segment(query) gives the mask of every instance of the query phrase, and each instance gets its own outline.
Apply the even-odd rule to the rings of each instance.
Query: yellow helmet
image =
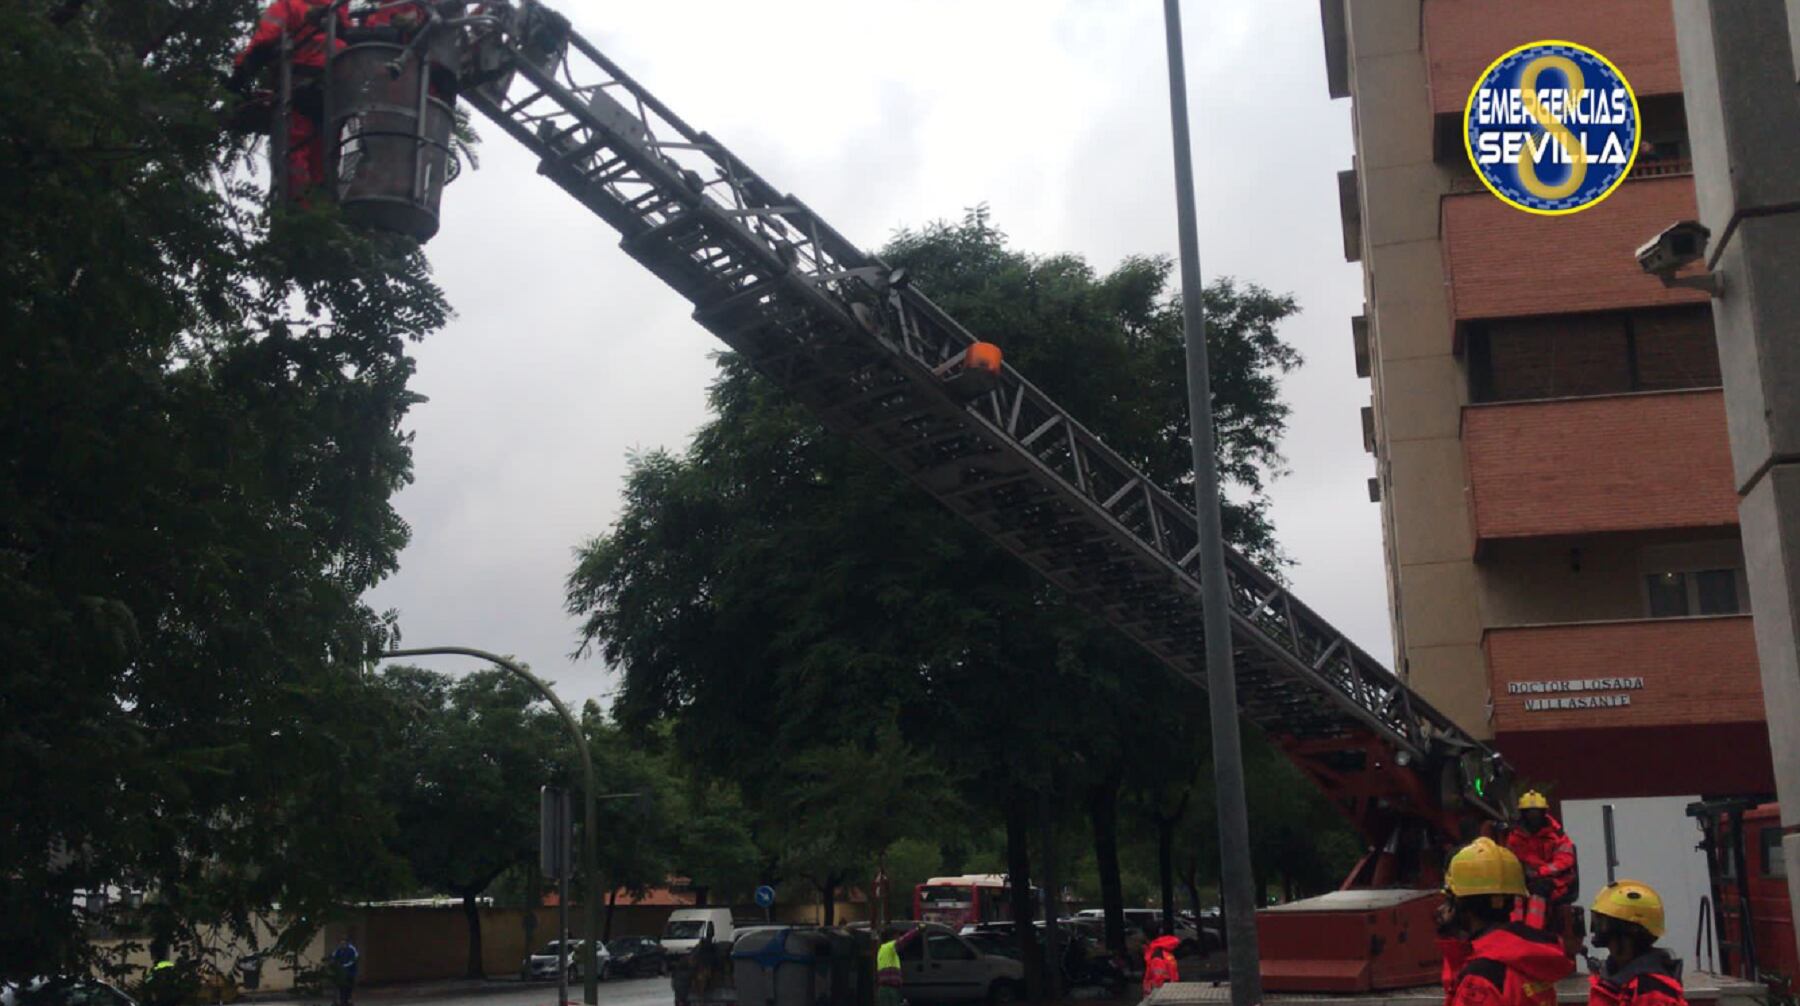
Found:
[[[1536,790],[1528,790],[1518,798],[1517,809],[1522,810],[1534,809],[1549,810],[1549,803],[1546,797],[1540,792]]]
[[[1598,892],[1592,907],[1593,914],[1640,925],[1655,938],[1661,938],[1665,931],[1664,907],[1659,896],[1648,884],[1630,880],[1621,880],[1604,887]]]
[[[1457,897],[1488,895],[1525,896],[1527,892],[1523,868],[1518,858],[1510,850],[1483,836],[1465,846],[1452,857],[1446,876],[1446,888]]]

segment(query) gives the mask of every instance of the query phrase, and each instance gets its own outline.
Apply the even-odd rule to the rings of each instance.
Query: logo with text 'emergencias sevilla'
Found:
[[[1464,113],[1464,139],[1470,161],[1489,191],[1519,210],[1546,215],[1570,214],[1591,207],[1606,198],[1627,177],[1637,153],[1640,120],[1636,98],[1623,74],[1599,52],[1572,42],[1551,39],[1516,47],[1494,61],[1473,85]]]

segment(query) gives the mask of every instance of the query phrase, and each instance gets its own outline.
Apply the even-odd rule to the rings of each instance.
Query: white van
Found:
[[[729,907],[676,909],[671,915],[665,927],[661,941],[663,947],[671,954],[679,955],[689,953],[704,939],[728,945],[736,935]]]

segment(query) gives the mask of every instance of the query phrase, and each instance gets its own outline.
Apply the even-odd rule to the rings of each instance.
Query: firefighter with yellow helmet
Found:
[[[1560,932],[1566,927],[1561,909],[1577,897],[1576,849],[1560,823],[1551,813],[1548,799],[1538,790],[1528,790],[1518,799],[1519,823],[1506,832],[1506,847],[1520,859],[1524,868],[1529,895],[1524,904],[1523,920],[1529,925]]]
[[[1664,907],[1658,894],[1648,885],[1633,880],[1620,880],[1601,889],[1591,908],[1592,945],[1609,953],[1604,961],[1589,957],[1590,1006],[1688,1006],[1681,980],[1681,963],[1654,943],[1665,933]]]
[[[1525,872],[1517,855],[1485,836],[1466,845],[1453,856],[1446,872],[1445,898],[1437,913],[1439,943],[1444,955],[1445,1006],[1555,1006],[1556,982],[1573,972],[1573,962],[1565,954],[1560,941],[1545,932],[1511,921],[1520,899],[1528,896]]]

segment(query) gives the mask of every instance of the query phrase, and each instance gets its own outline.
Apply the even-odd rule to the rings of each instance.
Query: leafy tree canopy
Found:
[[[618,524],[583,548],[569,582],[569,608],[584,619],[584,637],[626,675],[616,711],[630,730],[672,722],[674,742],[701,769],[733,779],[763,819],[759,840],[811,859],[865,864],[906,837],[974,837],[1023,792],[1057,786],[1054,776],[1118,774],[1126,759],[1192,756],[1192,740],[1160,742],[1194,728],[1198,696],[1166,701],[1177,684],[1116,634],[1075,611],[1006,554],[858,449],[832,434],[729,354],[711,396],[714,416],[683,454],[656,451],[634,458]],[[975,332],[1002,345],[1011,361],[1171,492],[1191,493],[1181,319],[1163,259],[1131,259],[1102,275],[1074,256],[1038,258],[1014,251],[979,209],[960,222],[901,233],[883,253]],[[1277,376],[1299,362],[1275,329],[1295,309],[1291,299],[1221,279],[1207,290],[1225,478],[1236,489],[1227,524],[1234,542],[1269,561],[1279,560],[1262,491],[1280,463],[1277,445],[1287,411],[1276,393]],[[961,824],[881,814],[897,800],[948,787],[969,810]],[[913,779],[900,770],[916,749],[944,776]],[[831,809],[817,820],[785,817],[797,806]]]
[[[297,919],[319,919],[339,891],[392,882],[395,863],[379,843],[385,820],[361,764],[376,752],[381,724],[364,713],[372,686],[358,664],[385,626],[358,598],[394,565],[408,532],[389,499],[410,476],[410,454],[399,424],[414,401],[406,343],[440,327],[448,309],[416,248],[343,229],[329,210],[287,214],[270,227],[259,194],[234,167],[239,148],[220,125],[221,79],[257,8],[253,0],[21,0],[0,19],[0,449],[0,488],[0,720],[0,863],[0,970],[7,979],[81,969],[90,953],[80,896],[125,888],[153,891],[150,936],[179,944],[201,923],[238,923],[277,901]]]

